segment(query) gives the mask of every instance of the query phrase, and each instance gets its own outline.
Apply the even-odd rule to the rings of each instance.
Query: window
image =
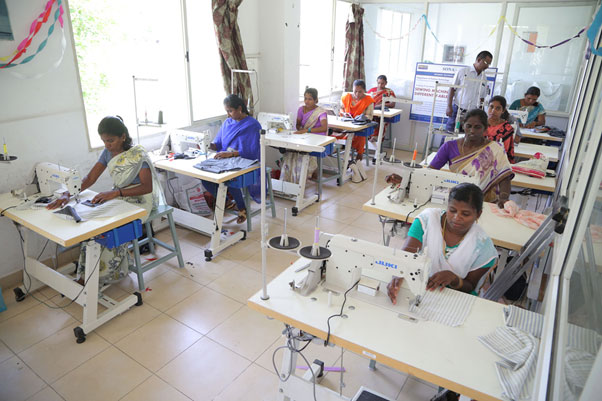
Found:
[[[402,36],[410,31],[410,14],[386,9],[380,9],[378,29],[383,37],[379,37],[380,46],[378,59],[379,67],[389,75],[399,75],[404,72],[405,68],[404,60],[407,59],[409,47],[409,35]]]

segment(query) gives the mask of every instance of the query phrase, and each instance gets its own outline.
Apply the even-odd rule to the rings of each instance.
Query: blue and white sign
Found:
[[[411,105],[410,120],[430,122],[433,100],[435,93],[435,82],[453,84],[455,75],[458,70],[466,66],[463,65],[447,64],[417,63],[412,98],[415,101],[422,101],[422,105]],[[433,121],[436,123],[445,123],[447,119],[446,113],[448,92],[450,88],[439,88],[438,90]],[[489,87],[489,94],[494,93],[495,81],[497,74],[497,68],[491,68],[486,70],[487,78],[487,83]]]

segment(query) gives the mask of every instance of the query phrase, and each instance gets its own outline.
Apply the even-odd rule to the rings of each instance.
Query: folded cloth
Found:
[[[435,321],[442,324],[453,327],[462,325],[470,312],[476,298],[475,296],[446,288],[441,291],[427,291],[420,302],[419,306],[412,305],[409,311],[416,314],[420,317],[427,320]]]
[[[534,156],[534,157],[527,160],[516,163],[511,166],[513,172],[528,175],[533,177],[542,178],[546,177],[546,172],[548,164],[548,157],[538,151]]]
[[[232,157],[230,158],[216,159],[214,158],[205,160],[201,162],[194,165],[194,167],[201,170],[210,172],[215,173],[219,173],[244,169],[250,167],[258,161],[254,160],[247,159],[240,157]]]
[[[546,216],[529,210],[521,210],[514,201],[509,200],[504,203],[504,208],[500,210],[497,205],[489,203],[489,206],[492,213],[502,217],[507,217],[512,218],[521,224],[533,229],[537,229],[542,224],[546,218]]]

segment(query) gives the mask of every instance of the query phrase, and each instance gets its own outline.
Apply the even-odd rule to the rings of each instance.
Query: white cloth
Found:
[[[454,103],[461,109],[469,110],[477,107],[480,99],[486,97],[488,93],[488,88],[486,78],[483,76],[484,72],[478,74],[473,64],[457,71],[454,80],[454,85],[463,85],[467,87],[464,89],[457,89],[454,98]],[[465,78],[476,79],[483,79],[483,82],[480,82],[465,80]]]
[[[452,327],[459,326],[463,324],[471,310],[476,298],[475,296],[458,291],[445,288],[441,291],[437,290],[433,291],[427,291],[423,297],[418,307],[412,304],[409,311],[424,319],[437,322]]]

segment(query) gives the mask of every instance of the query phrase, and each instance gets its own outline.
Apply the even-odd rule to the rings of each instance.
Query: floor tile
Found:
[[[221,393],[215,399],[215,401],[236,401],[245,400],[268,401],[275,401],[278,393],[278,379],[275,374],[254,364],[252,364]]]
[[[206,285],[223,275],[233,267],[236,266],[236,263],[222,257],[218,257],[210,261],[205,261],[204,255],[200,254],[186,261],[184,269],[177,267],[177,262],[174,258],[172,262],[166,263],[164,264],[170,268],[170,271],[174,272],[190,279],[202,285]]]
[[[83,307],[77,303],[66,297],[65,297],[58,294],[49,300],[52,304],[62,308],[62,310],[68,313],[79,322],[83,322]],[[116,285],[112,285],[103,291],[105,295],[114,300],[119,301],[128,295],[127,291]],[[98,304],[97,314],[99,314],[105,311],[107,309],[102,305]]]
[[[321,216],[331,220],[334,220],[342,223],[349,224],[357,218],[362,214],[361,210],[344,206],[338,204],[334,204],[320,212]]]
[[[27,296],[22,302],[17,302],[12,288],[10,289],[3,289],[3,296],[7,309],[0,314],[0,323],[17,315],[40,304],[41,303],[32,296]],[[45,300],[45,297],[41,297],[41,299]],[[36,298],[40,298],[38,295]]]
[[[216,258],[224,258],[229,260],[240,264],[250,257],[260,249],[260,244],[258,241],[250,239],[246,239],[235,244],[229,247],[220,253]]]
[[[251,364],[248,360],[205,337],[200,340],[169,363],[157,373],[159,377],[184,394],[195,401],[210,400],[220,393]]]
[[[48,386],[30,398],[27,399],[27,401],[63,401],[64,399],[50,387]]]
[[[281,273],[299,258],[297,254],[290,252],[285,252],[268,248],[266,251],[266,271],[267,275],[274,277]],[[241,264],[244,266],[260,272],[262,271],[262,253],[260,248],[258,251],[254,253],[251,257]]]
[[[202,334],[206,334],[217,326],[241,308],[243,304],[217,292],[208,288],[201,288],[200,290],[183,301],[168,309],[165,313],[184,324]]]
[[[158,377],[153,375],[129,393],[119,401],[186,401],[190,399]]]
[[[58,309],[50,309],[46,305],[40,304],[0,324],[0,339],[14,352],[18,353],[65,327],[77,322],[67,313]]]
[[[16,401],[25,400],[34,395],[47,385],[28,367],[17,357],[15,356],[0,363],[0,389],[0,400],[5,401]]]
[[[63,377],[53,384],[53,388],[64,398],[69,401],[78,401],[82,400],[91,401],[97,400],[102,401],[119,399],[128,393],[149,377],[151,373],[136,362],[114,347],[111,347],[97,355]]]
[[[279,337],[284,325],[275,319],[269,319],[264,315],[245,306],[209,333],[208,337],[234,351],[250,360],[255,360]]]
[[[371,195],[371,191],[364,191],[358,192],[354,192],[343,197],[337,201],[337,204],[348,207],[361,210],[364,203],[370,199]]]
[[[351,352],[345,352],[343,358],[343,364],[345,371],[343,378],[345,385],[343,390],[343,394],[348,397],[353,397],[362,385],[386,396],[390,398],[395,399],[398,395],[407,378],[407,375],[383,365],[377,364],[376,370],[372,371],[369,368],[369,359],[360,356]],[[322,384],[334,390],[339,391],[340,373],[328,372],[322,382]],[[341,363],[338,360],[337,365]]]
[[[0,363],[4,361],[13,356],[14,356],[14,354],[1,340],[0,343]]]
[[[258,291],[262,288],[262,282],[261,273],[249,268],[242,266],[236,266],[228,272],[209,284],[207,287],[232,298],[242,303],[246,304],[247,300]],[[267,277],[267,282],[271,281],[271,277]]]
[[[165,314],[162,314],[139,328],[115,344],[115,346],[148,369],[155,372],[199,339],[202,335]]]
[[[35,373],[48,383],[52,383],[67,373],[110,346],[109,343],[93,332],[88,334],[84,343],[80,344],[77,343],[72,329],[77,325],[73,324],[48,337],[19,354],[19,356]]]
[[[413,377],[409,377],[402,388],[400,393],[396,400],[399,401],[411,401],[428,400],[438,393],[438,389],[428,385],[420,381]]]
[[[147,285],[151,291],[143,292],[143,301],[153,307],[161,311],[165,311],[176,304],[194,293],[200,289],[201,285],[178,274],[169,271],[153,280],[149,281]]]
[[[153,319],[161,313],[161,312],[149,305],[145,304],[139,306],[134,306],[123,314],[112,319],[95,330],[98,334],[108,341],[113,344],[128,335],[135,330]]]
[[[360,216],[350,223],[351,226],[362,228],[371,231],[380,233],[382,230],[382,226],[377,215],[373,213],[363,212]]]

